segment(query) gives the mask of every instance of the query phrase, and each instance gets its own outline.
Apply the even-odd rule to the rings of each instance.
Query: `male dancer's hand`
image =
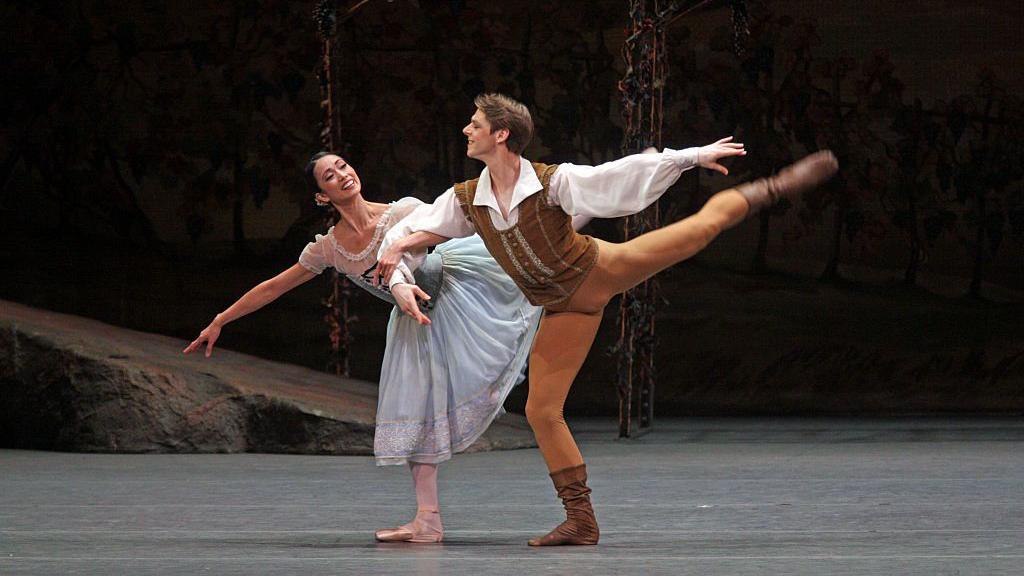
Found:
[[[397,266],[402,260],[405,250],[399,241],[387,248],[378,260],[377,268],[373,273],[373,280],[375,285],[388,285],[393,274]]]
[[[410,234],[389,245],[380,256],[377,267],[373,274],[373,280],[376,285],[388,285],[392,276],[407,253],[416,253],[423,249],[443,243],[451,239],[448,237],[421,230]]]
[[[430,325],[431,321],[427,316],[423,314],[418,305],[417,298],[424,300],[429,300],[430,296],[417,286],[412,284],[404,283],[398,283],[391,289],[391,293],[394,297],[400,309],[405,313],[416,320],[421,325]]]
[[[715,170],[727,176],[729,170],[718,162],[720,159],[732,156],[742,156],[747,154],[742,143],[734,143],[730,141],[734,138],[730,136],[698,149],[698,164],[702,167]]]

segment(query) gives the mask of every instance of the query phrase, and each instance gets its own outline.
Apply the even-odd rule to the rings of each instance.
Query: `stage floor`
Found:
[[[866,420],[826,419],[696,419],[658,422],[657,430],[636,440],[616,441],[614,422],[573,421],[591,473],[596,512],[603,531],[600,546],[530,549],[525,540],[554,526],[562,517],[539,453],[535,449],[461,455],[441,468],[441,501],[447,541],[439,545],[375,544],[372,530],[405,522],[416,509],[406,468],[376,468],[368,457],[264,455],[119,455],[0,451],[0,574],[302,574],[307,576],[349,574],[670,574],[674,575],[1023,574],[1024,568],[1024,420],[1017,418]]]

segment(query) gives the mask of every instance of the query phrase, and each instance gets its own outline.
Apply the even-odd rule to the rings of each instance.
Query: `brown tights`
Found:
[[[530,378],[526,414],[550,473],[583,464],[583,459],[563,417],[563,407],[570,388],[590,349],[599,326],[605,306],[612,297],[639,284],[660,271],[698,253],[724,230],[742,221],[747,214],[749,207],[747,200],[733,188],[713,195],[698,212],[680,221],[619,244],[598,240],[598,257],[596,263],[569,303],[568,312],[545,312],[536,335],[530,361]]]

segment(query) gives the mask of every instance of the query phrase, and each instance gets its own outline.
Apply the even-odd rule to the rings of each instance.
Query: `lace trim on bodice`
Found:
[[[396,202],[391,202],[385,212],[381,215],[375,228],[374,234],[371,240],[363,250],[356,255],[348,251],[338,243],[333,233],[334,225],[328,229],[327,234],[335,250],[347,260],[356,262],[364,260],[373,252],[379,248],[386,227],[390,220]]]

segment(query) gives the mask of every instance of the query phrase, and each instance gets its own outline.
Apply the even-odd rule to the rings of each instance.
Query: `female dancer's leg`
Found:
[[[500,411],[508,392],[520,381],[540,314],[494,260],[478,236],[448,241],[437,248],[418,271],[420,282],[434,298],[429,331],[399,311],[393,311],[382,366],[374,450],[378,465],[409,463],[416,492],[418,510],[415,519],[404,526],[378,531],[377,538],[388,541],[439,542],[442,530],[437,497],[437,465],[465,449],[480,437]],[[466,358],[466,349],[476,354],[470,363]]]
[[[410,461],[408,464],[411,472],[417,501],[417,513],[412,521],[397,528],[378,530],[375,535],[377,540],[386,542],[391,541],[398,541],[419,543],[428,542],[440,542],[443,535],[443,526],[440,518],[437,485],[437,478],[438,468],[436,464],[419,463]]]

